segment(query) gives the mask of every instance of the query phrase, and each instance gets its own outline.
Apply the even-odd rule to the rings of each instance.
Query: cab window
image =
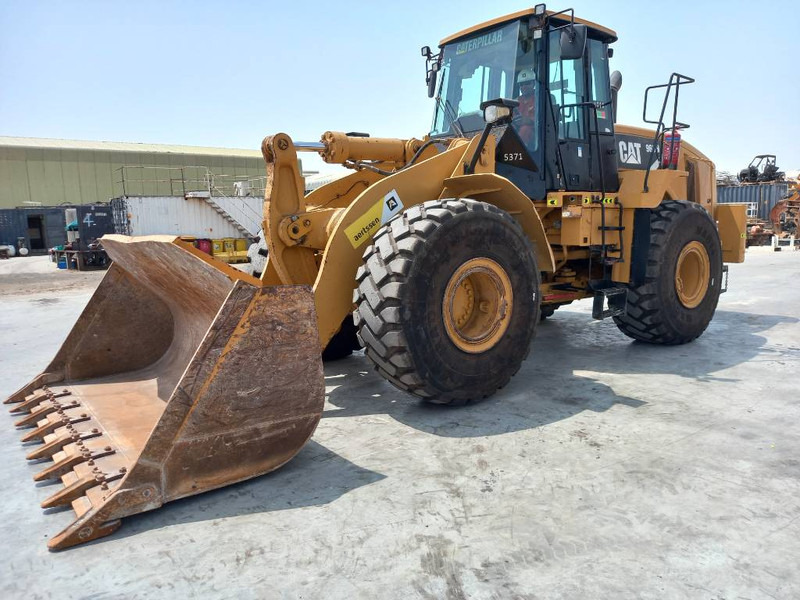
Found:
[[[462,81],[460,97],[457,112],[458,116],[479,111],[480,104],[485,101],[506,95],[508,77],[505,71],[492,66],[480,65],[475,70],[470,77]]]
[[[514,65],[518,42],[519,22],[514,22],[446,45],[443,51],[441,82],[436,100],[437,106],[431,134],[436,135],[480,131],[484,125],[480,105],[484,101],[500,97],[511,97],[514,80]]]
[[[600,133],[613,133],[613,120],[609,81],[609,70],[607,46],[598,40],[588,40],[588,52],[590,64],[591,96],[591,101],[595,103],[597,110],[598,129]],[[590,126],[594,132],[593,116],[590,120]]]
[[[560,31],[555,31],[550,34],[549,63],[549,84],[552,102],[558,124],[559,139],[586,139],[585,122],[585,107],[575,105],[587,102],[587,94],[584,75],[584,58],[569,60],[561,60],[560,53]]]

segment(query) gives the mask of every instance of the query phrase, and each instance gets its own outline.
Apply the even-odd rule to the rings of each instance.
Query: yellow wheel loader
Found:
[[[263,228],[269,260],[257,279],[213,259],[177,238],[106,236],[102,243],[114,262],[57,355],[44,372],[8,399],[30,446],[28,459],[43,463],[36,480],[61,480],[64,485],[41,506],[71,505],[78,517],[48,544],[58,550],[112,533],[123,517],[271,471],[295,456],[312,434],[323,411],[324,389],[321,354],[342,355],[361,345],[379,373],[396,387],[433,403],[462,404],[490,396],[509,381],[527,355],[539,321],[567,303],[591,297],[594,318],[611,318],[627,337],[657,344],[682,344],[697,338],[708,326],[725,285],[725,263],[744,260],[745,207],[716,204],[714,163],[679,137],[688,125],[677,121],[678,91],[692,79],[678,74],[645,94],[645,129],[615,124],[616,96],[622,77],[608,68],[615,32],[541,5],[475,26],[443,40],[436,53],[424,47],[428,89],[436,104],[431,133],[420,139],[383,139],[357,133],[326,132],[318,143],[300,143],[282,133],[265,138],[262,148],[268,175]],[[305,194],[297,152],[317,152],[328,162],[351,168],[352,174]]]

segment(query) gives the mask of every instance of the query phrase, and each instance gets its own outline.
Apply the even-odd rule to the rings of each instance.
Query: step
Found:
[[[592,318],[600,320],[610,317],[619,316],[625,314],[627,307],[627,301],[628,287],[606,287],[595,291],[593,303]]]

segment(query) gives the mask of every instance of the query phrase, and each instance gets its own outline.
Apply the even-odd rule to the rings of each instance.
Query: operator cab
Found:
[[[546,12],[544,5],[534,7],[463,31],[442,41],[437,56],[424,47],[422,52],[428,59],[429,92],[437,100],[430,137],[472,136],[485,128],[481,104],[500,98],[519,101],[510,124],[492,130],[497,139],[497,173],[509,179],[533,200],[544,200],[548,190],[585,191],[616,191],[619,186],[614,138],[614,125],[608,59],[612,53],[608,46],[617,39],[613,31],[572,17],[569,10],[559,13]]]

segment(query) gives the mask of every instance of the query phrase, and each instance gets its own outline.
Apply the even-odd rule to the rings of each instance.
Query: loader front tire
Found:
[[[532,246],[517,222],[509,214],[492,205],[467,199],[433,201],[414,206],[385,225],[375,236],[358,271],[354,319],[367,357],[373,362],[379,373],[396,387],[433,403],[458,405],[488,397],[508,383],[526,357],[539,320],[540,276]]]
[[[706,210],[696,203],[685,201],[665,201],[650,211],[650,240],[644,282],[637,286],[629,286],[626,314],[614,318],[614,322],[624,334],[638,341],[666,345],[675,345],[687,343],[697,338],[705,331],[715,312],[721,290],[722,276],[722,250],[716,225]]]

